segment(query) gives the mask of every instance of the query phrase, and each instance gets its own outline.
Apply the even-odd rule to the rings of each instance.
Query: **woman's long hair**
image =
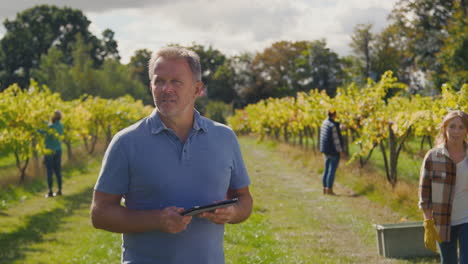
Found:
[[[468,130],[468,114],[460,110],[456,110],[448,113],[444,118],[439,127],[439,132],[436,138],[436,145],[442,144],[447,142],[447,127],[449,122],[453,119],[457,117],[460,117],[466,129]],[[466,137],[464,141],[466,145],[467,140]]]

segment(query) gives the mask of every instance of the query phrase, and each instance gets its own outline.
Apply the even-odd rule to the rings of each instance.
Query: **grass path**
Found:
[[[434,259],[410,261],[387,259],[378,256],[375,235],[372,223],[386,223],[399,221],[400,216],[387,209],[377,206],[364,197],[356,196],[351,190],[339,185],[339,174],[336,191],[339,195],[334,197],[322,195],[319,172],[323,162],[319,159],[305,157],[304,153],[292,147],[270,143],[257,144],[255,139],[248,137],[242,137],[241,142],[244,157],[252,180],[251,190],[255,201],[254,214],[244,224],[227,226],[225,244],[226,261],[228,264],[261,263],[438,263]],[[90,224],[89,215],[89,207],[92,191],[99,169],[99,163],[88,164],[86,169],[71,171],[72,176],[64,182],[65,196],[49,199],[44,198],[42,194],[24,201],[16,206],[0,212],[0,263],[44,264],[55,263],[120,263],[120,235],[93,229]],[[346,173],[346,169],[342,166],[338,173]]]
[[[231,262],[235,263],[438,263],[433,259],[413,259],[409,261],[382,258],[378,255],[375,231],[372,224],[398,222],[401,217],[388,209],[376,205],[364,197],[356,196],[353,191],[339,185],[339,174],[347,172],[345,167],[341,166],[337,178],[336,188],[337,196],[324,196],[322,192],[320,171],[323,166],[321,159],[304,156],[304,152],[293,147],[274,143],[268,143],[257,144],[254,138],[242,138],[243,153],[253,182],[252,191],[254,197],[256,215],[261,215],[270,236],[274,239],[272,252],[281,252],[274,258],[263,261],[261,258],[251,262]],[[252,255],[262,255],[263,246],[250,251]],[[234,258],[239,254],[233,251],[226,253]],[[241,231],[243,226],[234,226],[237,232]],[[250,225],[249,220],[245,225]],[[230,234],[228,229],[228,239]]]

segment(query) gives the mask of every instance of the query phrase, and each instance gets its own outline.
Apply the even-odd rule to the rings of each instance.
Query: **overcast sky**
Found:
[[[123,63],[127,63],[135,50],[145,48],[154,50],[171,43],[189,45],[193,42],[204,45],[210,45],[228,55],[233,55],[245,51],[252,52],[261,51],[276,41],[285,40],[316,40],[324,38],[330,48],[341,56],[349,54],[350,36],[355,26],[360,23],[373,23],[373,32],[380,32],[387,24],[387,16],[397,0],[238,0],[95,0],[0,0],[0,21],[15,18],[16,13],[39,4],[53,4],[61,7],[66,6],[81,9],[92,23],[89,30],[101,38],[101,32],[107,28],[113,29]],[[0,38],[6,32],[3,23],[0,27]]]

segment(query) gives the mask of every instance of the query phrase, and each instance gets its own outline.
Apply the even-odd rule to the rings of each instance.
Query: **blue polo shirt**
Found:
[[[202,205],[225,199],[228,189],[238,189],[248,186],[250,182],[237,139],[233,131],[228,127],[205,118],[195,111],[193,127],[185,143],[181,142],[173,131],[165,126],[155,110],[150,116],[123,130],[116,134],[109,146],[104,157],[100,174],[95,189],[105,193],[124,195],[126,207],[137,210],[161,209],[171,206],[187,208],[197,205]],[[224,232],[224,225],[215,224],[205,219],[194,217],[186,230],[177,234],[173,234],[157,231],[123,234],[122,263],[162,263],[166,264],[181,263],[219,264],[224,262],[223,240]]]

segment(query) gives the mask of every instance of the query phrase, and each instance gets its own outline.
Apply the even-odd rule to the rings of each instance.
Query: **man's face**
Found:
[[[171,59],[159,58],[156,62],[153,79],[151,81],[151,90],[155,104],[161,114],[165,117],[179,117],[189,113],[191,114],[193,110],[195,100],[198,96],[200,94],[202,83],[194,80],[193,75],[187,62],[185,59]]]

